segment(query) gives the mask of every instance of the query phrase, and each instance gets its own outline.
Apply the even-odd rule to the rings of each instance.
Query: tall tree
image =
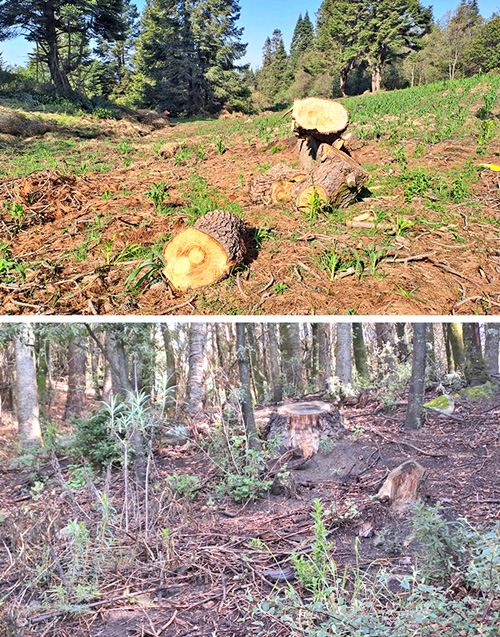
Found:
[[[271,380],[272,396],[273,402],[277,403],[283,401],[283,389],[280,371],[279,360],[279,353],[278,342],[276,334],[276,324],[272,323],[269,323],[267,328],[269,341],[269,354],[270,362]]]
[[[336,376],[341,380],[344,387],[346,387],[352,383],[352,359],[351,355],[352,339],[352,333],[351,324],[347,323],[337,323],[337,329],[336,352]]]
[[[319,365],[318,381],[320,390],[328,389],[328,385],[330,380],[331,374],[332,357],[331,352],[331,327],[329,323],[318,323],[318,367]]]
[[[35,340],[33,324],[23,324],[19,329],[14,338],[14,344],[16,367],[17,411],[19,432],[23,448],[29,449],[42,446],[42,439],[39,415],[39,408],[37,388],[37,383],[34,360],[34,352]]]
[[[255,423],[250,386],[250,375],[248,351],[246,344],[245,332],[247,326],[243,323],[236,323],[237,350],[237,357],[242,395],[241,402],[241,406],[244,423],[248,441],[249,447],[253,449],[259,449],[259,444],[258,435]]]
[[[86,350],[83,342],[79,339],[72,336],[67,347],[68,373],[68,388],[64,416],[65,421],[72,418],[81,416],[85,409],[86,370]]]
[[[479,325],[478,323],[463,323],[463,332],[466,358],[464,370],[465,376],[467,381],[470,386],[477,386],[483,384],[489,380],[489,376],[482,353]]]
[[[302,354],[300,335],[300,328],[298,323],[280,323],[280,339],[282,367],[287,385],[287,391],[288,395],[294,395],[302,393],[303,389],[303,377]]]
[[[394,370],[397,362],[395,353],[396,353],[397,348],[394,335],[394,324],[377,322],[375,325],[377,346],[379,361],[380,361],[379,368],[383,374]]]
[[[207,330],[207,324],[203,323],[191,323],[189,329],[189,364],[187,381],[186,398],[187,414],[194,419],[202,415],[204,407],[205,398],[206,356]]]
[[[492,18],[480,27],[472,38],[468,41],[466,49],[464,52],[464,61],[472,72],[476,72],[480,71],[487,72],[500,69],[500,14],[497,12]]]
[[[454,368],[455,371],[464,371],[465,363],[465,348],[463,334],[463,327],[461,323],[447,323],[447,337],[451,347],[451,351],[453,356]]]
[[[340,89],[343,97],[347,97],[346,86],[349,74],[360,61],[363,51],[360,36],[361,22],[364,18],[366,10],[366,0],[324,0],[318,11],[317,18],[317,47],[331,62],[333,71],[338,70],[340,81]]]
[[[353,348],[355,364],[357,373],[360,379],[368,380],[370,376],[366,349],[363,332],[363,323],[354,323],[352,327],[353,333]]]
[[[487,371],[491,375],[495,375],[499,373],[499,358],[500,336],[500,323],[485,323],[485,336],[484,359]]]
[[[290,64],[293,71],[295,69],[300,58],[307,50],[313,46],[314,38],[314,27],[310,19],[308,12],[306,11],[304,18],[300,14],[293,33],[290,49]]]
[[[166,359],[166,384],[165,388],[167,393],[166,404],[169,407],[175,406],[176,401],[176,391],[178,382],[176,360],[173,347],[170,328],[162,322],[161,327]]]
[[[425,387],[425,370],[426,348],[426,323],[416,323],[413,327],[413,344],[412,371],[409,388],[408,401],[404,428],[408,430],[420,429],[422,422],[423,403]]]
[[[24,35],[28,41],[35,43],[41,60],[47,64],[53,84],[60,93],[71,96],[73,92],[65,65],[71,53],[71,37],[77,38],[79,50],[87,47],[94,38],[102,37],[109,41],[117,41],[123,38],[122,0],[102,0],[89,2],[88,0],[33,0],[29,2],[22,0],[0,0],[0,39],[6,39],[18,34]]]
[[[443,44],[443,52],[447,67],[449,79],[454,80],[464,64],[467,48],[477,31],[482,20],[479,11],[477,0],[462,0],[454,11],[447,14],[444,27],[441,33]]]
[[[419,0],[373,0],[369,2],[365,0],[363,11],[360,21],[360,29],[358,45],[362,52],[372,76],[372,92],[380,91],[382,72],[386,64],[396,59],[405,57],[412,51],[421,47],[422,36],[430,30],[432,19],[432,8],[424,8]]]

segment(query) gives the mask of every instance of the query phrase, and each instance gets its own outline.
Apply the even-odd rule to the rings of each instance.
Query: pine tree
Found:
[[[282,33],[278,28],[273,33],[272,38],[267,38],[263,50],[263,66],[259,74],[257,86],[259,91],[265,95],[270,100],[283,99],[286,91],[291,83],[292,77],[288,56],[284,45]]]
[[[291,45],[290,50],[290,59],[292,68],[296,67],[301,52],[301,43],[303,28],[303,19],[302,14],[300,14],[296,24],[292,37]]]

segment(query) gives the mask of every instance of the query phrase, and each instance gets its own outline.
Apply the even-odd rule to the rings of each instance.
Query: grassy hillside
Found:
[[[500,75],[484,76],[353,98],[344,101],[351,115],[350,127],[365,145],[353,155],[371,175],[362,197],[347,210],[329,209],[305,216],[291,207],[255,206],[248,201],[247,182],[279,162],[298,165],[295,141],[290,135],[289,119],[279,114],[172,122],[175,126],[158,130],[126,120],[98,120],[89,116],[42,112],[36,105],[9,99],[1,102],[0,116],[13,108],[31,118],[50,120],[50,132],[29,138],[0,138],[0,220],[5,236],[0,243],[0,291],[6,312],[241,314],[402,314],[497,313],[500,306],[499,268],[500,198],[499,173],[484,166],[500,163]],[[161,276],[161,248],[172,235],[210,209],[228,207],[247,222],[253,244],[253,260],[238,273],[211,288],[179,296],[173,293]],[[367,211],[376,227],[351,229],[346,223]],[[170,142],[181,142],[172,158],[161,155]]]

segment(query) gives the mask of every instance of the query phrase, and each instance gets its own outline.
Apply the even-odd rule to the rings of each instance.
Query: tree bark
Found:
[[[455,371],[464,371],[465,363],[465,348],[463,334],[463,328],[461,323],[447,323],[447,335],[452,349]]]
[[[276,334],[276,324],[270,322],[267,327],[269,342],[269,355],[270,361],[271,381],[273,402],[277,403],[283,401],[283,389],[280,371],[279,360],[278,340]]]
[[[193,419],[199,418],[203,416],[205,397],[206,355],[207,331],[207,324],[203,323],[192,323],[189,328],[189,365],[188,369],[186,402],[188,415]]]
[[[468,385],[472,387],[481,385],[489,381],[490,379],[482,353],[479,327],[479,323],[463,323],[463,330],[466,358],[464,372]]]
[[[490,375],[495,375],[499,373],[499,357],[500,335],[500,323],[485,323],[485,343],[484,358],[487,371]]]
[[[355,364],[357,373],[360,379],[369,380],[370,376],[366,349],[363,332],[363,323],[354,323],[352,328],[353,330],[353,347]]]
[[[326,323],[318,323],[318,353],[319,371],[318,378],[320,390],[324,390],[329,388],[329,383],[331,375],[332,356],[331,355],[331,337],[330,324]]]
[[[235,266],[242,263],[245,257],[245,230],[243,222],[235,215],[230,212],[222,210],[216,210],[208,213],[196,221],[195,225],[182,231],[166,244],[163,255],[166,265],[164,273],[174,287],[179,290],[195,289],[215,283],[228,275]]]
[[[265,392],[265,377],[260,370],[259,359],[259,348],[256,336],[254,323],[248,323],[246,326],[246,335],[249,348],[249,356],[253,381],[255,389],[255,395],[256,401],[260,403],[264,400]]]
[[[165,405],[168,407],[173,407],[176,403],[176,391],[178,382],[175,356],[172,343],[170,329],[166,324],[162,323],[161,328],[166,358],[166,372],[167,376],[166,387],[166,396]]]
[[[303,389],[303,380],[302,351],[300,339],[300,329],[298,323],[280,323],[280,339],[282,368],[287,385],[287,395],[296,395],[302,393]]]
[[[398,358],[400,362],[405,362],[408,358],[409,354],[409,350],[405,338],[405,323],[396,323],[397,345],[398,354]]]
[[[347,323],[337,323],[337,330],[336,353],[336,375],[341,381],[344,387],[349,386],[352,382],[352,358],[351,354],[352,340],[352,331],[351,324]]]
[[[263,174],[250,181],[248,190],[251,203],[262,203],[267,205],[286,203],[292,201],[292,190],[296,184],[306,179],[308,169],[302,170],[298,170],[291,168],[285,164],[279,163]]]
[[[36,347],[36,364],[37,388],[39,404],[40,416],[44,422],[47,418],[47,396],[48,374],[49,370],[48,366],[50,347],[49,340],[38,334],[35,339]]]
[[[30,450],[42,446],[42,438],[39,415],[39,407],[36,374],[34,360],[34,349],[35,341],[33,325],[29,324],[23,324],[14,339],[17,381],[16,385],[17,393],[17,408],[18,428],[23,449]]]
[[[68,390],[66,400],[64,416],[64,420],[81,416],[85,409],[86,368],[86,352],[81,340],[71,339],[67,349],[68,371]]]
[[[382,373],[392,372],[396,367],[396,358],[395,353],[397,348],[394,338],[394,324],[390,323],[375,323],[377,346],[379,359],[382,364]]]
[[[242,414],[249,447],[256,450],[260,447],[254,416],[250,386],[250,374],[248,353],[245,335],[247,325],[243,323],[236,323],[237,349],[237,357],[242,394],[241,403]]]
[[[411,430],[420,429],[422,422],[422,416],[425,385],[426,334],[426,323],[416,323],[413,327],[414,331],[413,336],[413,345],[412,372],[410,382],[408,398],[408,402],[404,427],[407,430]]]

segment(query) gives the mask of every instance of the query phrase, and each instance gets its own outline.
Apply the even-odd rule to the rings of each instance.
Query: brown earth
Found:
[[[0,593],[6,601],[0,625],[14,615],[25,622],[22,637],[42,634],[46,637],[123,637],[127,635],[175,636],[225,634],[237,637],[261,634],[257,620],[263,620],[265,629],[280,637],[289,634],[277,617],[252,615],[256,600],[264,600],[274,587],[285,587],[267,580],[266,572],[290,567],[290,553],[307,549],[312,539],[312,501],[318,497],[328,511],[324,517],[339,572],[356,561],[356,541],[361,569],[385,567],[396,576],[411,574],[416,558],[409,520],[392,514],[387,507],[372,500],[389,470],[411,457],[427,469],[426,490],[428,504],[441,502],[448,520],[464,516],[476,524],[500,521],[500,430],[500,395],[481,401],[457,400],[454,414],[461,422],[433,414],[422,429],[411,434],[400,429],[404,419],[404,404],[388,415],[381,412],[375,399],[343,409],[344,421],[351,433],[327,454],[317,454],[303,470],[292,472],[297,495],[267,496],[253,503],[235,504],[227,499],[216,500],[202,488],[193,499],[163,500],[148,536],[133,524],[128,534],[114,526],[116,565],[106,576],[106,584],[92,600],[105,603],[81,616],[69,613],[46,617],[35,590],[28,591],[25,578],[33,577],[34,560],[43,558],[43,544],[50,541],[54,553],[64,562],[66,550],[59,531],[73,519],[92,521],[95,517],[94,498],[85,487],[68,492],[58,481],[53,464],[46,463],[23,470],[10,468],[3,457],[0,472],[3,487],[0,496]],[[152,483],[159,486],[174,472],[199,476],[203,484],[216,480],[212,467],[202,453],[159,445],[152,471]],[[120,513],[124,495],[122,479],[117,476],[110,484],[110,504]],[[0,440],[12,439],[13,429],[4,423],[0,431]],[[264,426],[269,416],[268,408],[257,411],[258,424]],[[33,490],[36,480],[49,480],[42,495]],[[62,458],[59,465],[66,480],[71,458]],[[161,529],[169,529],[170,544],[163,545]]]
[[[196,137],[196,126],[187,124],[152,132],[144,130],[133,139],[129,131],[131,124],[113,122],[107,133],[114,141],[131,140],[137,151],[130,166],[124,167],[115,149],[104,149],[105,159],[114,165],[108,172],[69,176],[54,170],[38,171],[24,178],[4,179],[0,184],[0,231],[11,245],[7,261],[24,264],[24,274],[7,279],[0,268],[0,297],[4,314],[93,314],[194,315],[230,314],[403,315],[500,314],[499,173],[484,170],[472,192],[478,210],[470,218],[469,209],[459,204],[452,207],[460,222],[442,226],[442,212],[433,212],[416,197],[406,205],[401,192],[393,196],[377,196],[376,187],[347,211],[350,218],[368,210],[400,204],[403,216],[416,222],[409,232],[398,235],[389,230],[365,233],[324,216],[310,223],[295,209],[250,204],[247,193],[247,182],[262,171],[263,163],[297,163],[295,138],[274,139],[271,143],[233,138],[223,154],[218,153],[209,137]],[[250,258],[246,268],[214,286],[181,294],[174,292],[158,272],[135,291],[125,285],[126,278],[148,258],[134,258],[133,249],[159,248],[190,221],[185,209],[192,174],[207,179],[207,187],[217,191],[220,203],[239,204],[249,231]],[[350,248],[362,253],[369,246],[380,252],[375,272],[333,279],[318,263],[322,252]],[[448,142],[433,145],[418,165],[433,170],[460,168],[473,151],[466,143]],[[177,138],[181,129],[187,144],[206,144],[206,156],[201,159],[161,159],[150,147]],[[399,169],[387,147],[375,140],[352,154],[366,168],[377,163],[397,175]],[[169,215],[156,213],[150,198],[145,195],[155,181],[167,184]],[[20,228],[4,206],[22,202],[25,216]],[[101,147],[100,139],[88,141],[87,152]],[[495,154],[481,158],[481,163],[499,163]],[[20,152],[29,152],[28,140],[19,144]],[[266,232],[260,243],[255,239],[258,228]]]

